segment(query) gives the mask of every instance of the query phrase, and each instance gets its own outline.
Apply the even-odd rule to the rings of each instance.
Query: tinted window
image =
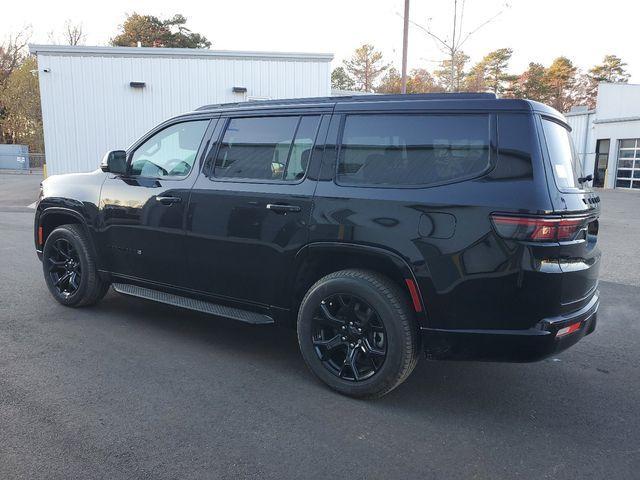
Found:
[[[234,178],[268,180],[297,180],[304,176],[318,124],[319,116],[301,117],[289,116],[283,117],[240,118],[230,120],[216,159],[214,176],[221,178]]]
[[[532,132],[535,132],[535,117],[529,114],[501,113],[498,118],[499,157],[494,168],[489,175],[493,179],[508,180],[531,180],[533,176],[533,162],[531,153],[534,149],[532,139]]]
[[[338,168],[338,182],[356,184],[425,185],[472,177],[486,170],[489,164],[489,117],[485,115],[351,115],[346,118]]]
[[[131,163],[131,174],[154,178],[159,177],[183,176],[188,174],[193,166],[199,147],[209,122],[208,120],[202,120],[175,124],[164,129],[152,136],[136,149],[132,156]]]
[[[319,116],[300,117],[301,118],[289,156],[284,178],[287,180],[294,180],[301,179],[304,175],[306,171],[314,143],[319,123]]]
[[[544,134],[552,166],[553,175],[559,188],[579,188],[580,186],[578,179],[581,175],[581,171],[580,162],[575,151],[569,130],[563,126],[551,120],[543,119],[543,123]]]

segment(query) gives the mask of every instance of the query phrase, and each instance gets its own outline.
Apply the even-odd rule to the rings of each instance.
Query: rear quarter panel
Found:
[[[334,181],[341,114],[332,119],[310,225],[310,241],[337,241],[383,247],[401,256],[412,268],[425,304],[429,326],[433,328],[528,328],[546,314],[539,301],[540,294],[559,299],[553,283],[548,282],[548,267],[536,254],[535,248],[502,239],[495,234],[490,219],[491,212],[547,213],[552,209],[539,150],[533,115],[529,112],[514,113],[498,112],[493,115],[495,130],[491,145],[492,169],[481,177],[458,183],[422,188],[387,188],[363,186],[340,186]],[[560,272],[551,266],[553,276]]]

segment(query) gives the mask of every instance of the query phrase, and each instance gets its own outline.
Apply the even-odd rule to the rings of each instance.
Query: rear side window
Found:
[[[386,185],[425,185],[442,183],[477,176],[489,167],[490,124],[489,115],[410,115],[388,114],[384,115],[350,115],[346,117],[338,162],[337,182],[345,184]]]
[[[214,176],[218,178],[226,178],[258,180],[282,180],[295,181],[303,178],[307,167],[319,122],[319,116],[284,116],[280,117],[255,117],[230,119],[216,158]]]
[[[582,176],[580,162],[575,150],[570,134],[569,130],[557,122],[543,118],[542,123],[547,147],[552,166],[553,174],[558,188],[562,189],[581,188],[578,179]]]

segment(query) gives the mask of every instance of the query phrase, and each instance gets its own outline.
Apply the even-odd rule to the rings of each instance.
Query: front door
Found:
[[[316,182],[315,177],[309,173],[319,161],[319,155],[314,147],[317,138],[326,132],[327,117],[324,122],[320,114],[291,114],[276,116],[227,118],[221,141],[210,151],[210,173],[199,177],[192,191],[187,222],[187,252],[191,287],[226,300],[286,307],[286,299],[281,296],[297,252],[308,240],[308,224]]]
[[[101,191],[100,212],[99,245],[106,260],[105,265],[110,272],[127,277],[176,286],[182,285],[186,258],[184,247],[184,214],[188,201],[190,190],[198,175],[198,157],[210,119],[200,119],[166,125],[154,132],[128,153],[128,173],[124,175],[112,175],[105,182]]]

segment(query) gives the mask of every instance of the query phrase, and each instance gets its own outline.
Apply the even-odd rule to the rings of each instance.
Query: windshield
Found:
[[[561,189],[578,189],[583,187],[578,180],[582,175],[582,171],[580,161],[576,153],[570,133],[568,129],[556,122],[547,119],[543,119],[543,124],[544,134],[552,166],[553,173],[557,186]]]

